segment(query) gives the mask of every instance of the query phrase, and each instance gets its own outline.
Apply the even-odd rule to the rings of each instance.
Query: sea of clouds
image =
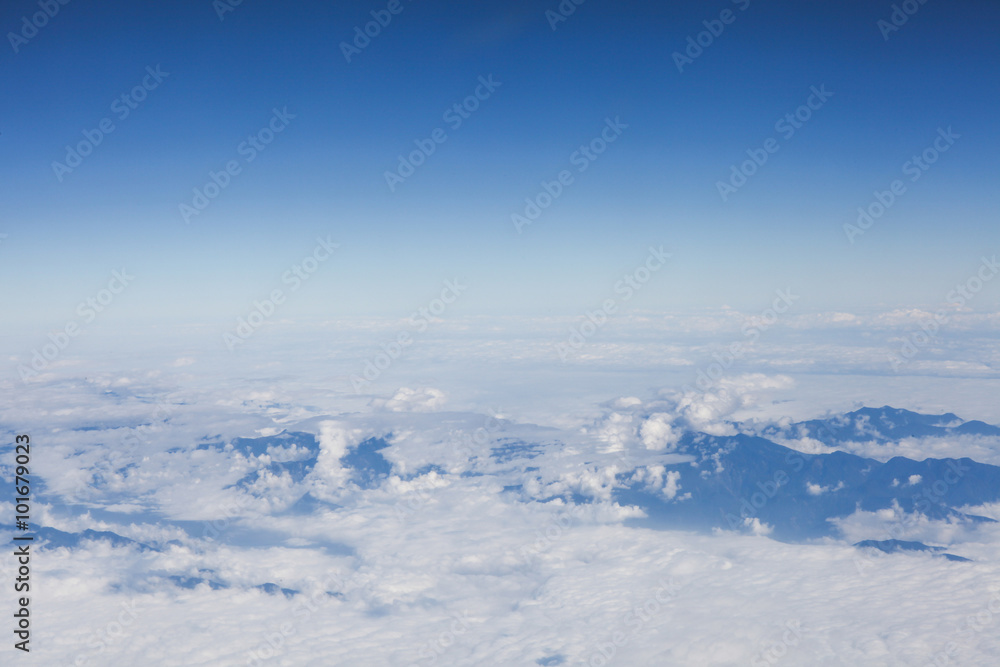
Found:
[[[127,540],[92,539],[35,553],[32,660],[45,665],[914,665],[993,665],[1000,652],[1000,524],[969,526],[860,510],[838,521],[838,538],[777,542],[759,522],[744,530],[684,531],[646,527],[641,509],[613,501],[616,474],[635,469],[668,500],[686,492],[663,467],[687,430],[717,435],[883,405],[1000,424],[993,315],[956,315],[897,369],[890,362],[929,314],[916,311],[790,315],[751,342],[741,331],[747,319],[724,310],[694,315],[623,314],[563,359],[556,348],[576,322],[562,318],[438,320],[359,391],[353,381],[406,324],[389,320],[267,324],[233,352],[212,327],[91,331],[27,381],[16,372],[45,337],[11,334],[2,341],[8,363],[0,421],[7,442],[17,433],[32,434],[36,523],[68,533],[106,530]],[[846,442],[841,449],[873,459],[964,457],[1000,465],[1000,442],[986,436]],[[303,479],[258,470],[307,455],[300,442],[271,448],[255,458],[232,447],[236,439],[278,436],[284,432],[312,434],[319,448],[315,468]],[[954,562],[922,552],[880,554],[851,547],[889,523],[903,526],[898,537],[946,547],[973,562]],[[371,438],[382,439],[390,471],[371,485],[360,483],[343,457]],[[809,454],[831,451],[821,442],[788,436],[779,443]],[[717,358],[736,340],[748,347],[727,366]],[[10,527],[14,512],[9,498],[0,496],[0,523]],[[974,513],[1000,520],[1000,506],[986,504]],[[1,578],[9,582],[15,563],[0,556]],[[9,619],[14,601],[3,595],[0,612]]]

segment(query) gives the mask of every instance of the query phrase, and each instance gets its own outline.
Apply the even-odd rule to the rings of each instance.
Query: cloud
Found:
[[[959,458],[968,457],[974,460],[1000,466],[1000,437],[959,434],[944,437],[908,437],[888,442],[865,440],[839,442],[835,448],[879,461],[886,461],[899,456],[916,460],[922,460],[928,458]],[[781,443],[808,453],[819,453],[810,450],[808,438],[801,440],[780,440]],[[832,451],[834,448],[818,445],[815,450]]]
[[[439,410],[447,401],[446,394],[441,390],[429,387],[413,389],[402,387],[389,399],[373,399],[370,404],[377,409],[382,409],[394,412],[429,412]]]
[[[606,444],[601,450],[606,453],[625,451],[635,440],[636,434],[635,417],[632,413],[612,412],[603,417],[599,423],[594,427],[593,432],[597,439]]]
[[[675,392],[691,369],[686,366],[669,378],[648,359],[682,359],[702,341],[664,346],[637,338],[594,347],[591,361],[575,363],[572,376],[544,364],[549,346],[498,336],[494,344],[462,343],[464,366],[451,372],[433,365],[450,343],[428,335],[409,369],[399,366],[400,385],[419,388],[429,376],[440,389],[403,389],[374,401],[331,386],[330,377],[348,377],[353,368],[316,363],[315,345],[246,348],[237,365],[192,346],[197,371],[152,379],[150,368],[167,368],[178,355],[164,353],[111,372],[98,357],[51,370],[51,378],[14,391],[8,379],[0,417],[9,429],[28,430],[42,445],[31,466],[49,496],[35,505],[39,519],[62,530],[108,530],[157,547],[155,553],[93,541],[73,550],[53,550],[32,563],[44,585],[37,593],[51,640],[37,645],[41,664],[73,664],[78,657],[110,667],[149,663],[148,655],[165,655],[176,664],[245,665],[252,655],[276,654],[262,664],[412,665],[435,664],[586,664],[612,644],[613,664],[749,665],[781,642],[791,620],[802,634],[777,665],[892,664],[924,667],[954,641],[957,664],[994,664],[994,624],[976,632],[966,619],[1000,611],[999,526],[940,521],[890,510],[856,513],[837,521],[845,540],[912,538],[976,560],[970,564],[906,555],[865,558],[841,541],[789,545],[764,538],[773,527],[750,517],[741,532],[713,535],[641,528],[639,509],[612,503],[612,492],[629,472],[665,500],[688,502],[672,445],[687,428],[726,432],[746,413],[810,418],[855,402],[925,405],[991,420],[992,396],[967,378],[937,378],[917,386],[875,373],[886,351],[875,344],[858,353],[846,337],[809,348],[761,349],[775,360],[793,352],[804,367],[867,367],[865,376],[773,371],[722,378],[716,391],[684,401]],[[314,472],[299,484],[270,471],[245,492],[236,484],[261,464],[223,448],[235,437],[275,435],[282,430],[313,432],[321,449]],[[376,489],[358,490],[339,461],[350,448],[370,437],[388,437],[391,473]],[[903,440],[870,451],[880,458],[907,452],[974,452],[975,457],[1000,457],[1000,448],[991,438]],[[350,350],[370,339],[337,325],[323,330]],[[133,601],[137,617],[120,631],[113,624]],[[0,503],[0,525],[9,526],[15,510],[7,498]],[[307,490],[315,503],[292,511],[285,505]],[[11,580],[12,555],[0,555],[0,579]],[[269,583],[300,592],[289,597],[255,588]],[[224,583],[183,588],[175,577]],[[609,399],[665,384],[663,393]],[[674,317],[649,325],[667,330],[685,322]],[[991,505],[975,512],[1000,519],[1000,508]],[[511,372],[503,364],[513,351],[522,356]],[[865,326],[843,318],[837,331]],[[575,493],[588,499],[577,506],[565,499]],[[503,404],[504,420],[486,413]],[[690,330],[715,324],[688,322]]]
[[[732,435],[735,431],[725,420],[741,410],[755,405],[762,393],[792,388],[795,380],[785,375],[772,376],[756,373],[721,378],[711,390],[705,392],[697,391],[687,391],[676,398],[679,412],[693,429],[714,435]]]
[[[632,483],[644,485],[649,492],[662,495],[666,500],[674,500],[681,488],[679,481],[681,477],[680,472],[673,470],[667,471],[664,465],[642,466],[633,472],[630,478]],[[685,494],[679,499],[683,500],[690,497],[690,494]]]
[[[311,475],[313,482],[312,491],[321,498],[338,499],[343,497],[346,491],[346,484],[351,472],[343,468],[340,459],[344,457],[350,447],[357,445],[363,438],[362,432],[341,421],[330,420],[319,423],[320,431],[318,437],[319,453]]]
[[[628,397],[620,397],[611,401],[611,408],[618,410],[625,410],[638,407],[642,405],[642,401],[639,397],[630,396]]]
[[[746,517],[743,522],[743,526],[752,534],[756,536],[767,536],[773,532],[773,527],[767,523],[761,522],[759,518],[755,517]]]
[[[643,445],[650,450],[657,450],[674,451],[683,431],[672,426],[673,416],[666,413],[655,413],[642,423],[640,430],[640,434]]]

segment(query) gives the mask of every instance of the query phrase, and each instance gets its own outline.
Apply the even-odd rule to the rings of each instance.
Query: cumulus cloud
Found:
[[[625,451],[635,440],[636,434],[635,415],[630,413],[612,412],[603,417],[593,430],[594,434],[604,445],[602,451],[606,453]]]
[[[743,526],[752,534],[758,536],[767,536],[773,532],[773,526],[760,521],[760,519],[756,517],[748,517],[743,520]]]
[[[688,390],[677,398],[678,410],[693,429],[714,435],[730,435],[735,432],[731,424],[724,421],[738,411],[755,405],[762,393],[792,388],[794,384],[793,378],[783,375],[771,376],[758,373],[721,378],[709,391]]]
[[[565,473],[559,476],[558,480],[543,488],[547,493],[558,494],[575,493],[584,496],[606,501],[610,500],[612,491],[618,484],[616,476],[621,470],[617,467],[612,465],[607,467],[590,469]]]
[[[835,492],[842,489],[846,486],[842,480],[832,487],[811,483],[807,483],[806,486],[807,493],[814,496],[818,496],[832,491]]]
[[[674,450],[682,434],[682,430],[672,427],[673,416],[666,413],[654,413],[641,424],[640,434],[643,445],[650,450],[663,450],[670,451]]]
[[[637,397],[632,396],[628,397],[619,397],[611,402],[611,408],[618,410],[625,410],[638,407],[642,405],[642,400]]]
[[[363,436],[362,432],[341,421],[328,420],[321,422],[318,437],[319,453],[312,474],[315,484],[315,491],[322,497],[340,497],[350,473],[342,466],[341,461],[350,447],[359,443]]]
[[[429,412],[439,410],[447,401],[446,395],[443,391],[430,387],[426,387],[414,389],[402,387],[389,399],[372,399],[371,404],[374,408],[397,412]]]

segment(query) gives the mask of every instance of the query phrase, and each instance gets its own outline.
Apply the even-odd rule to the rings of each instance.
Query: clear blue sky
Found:
[[[709,2],[645,3],[587,0],[553,30],[545,14],[559,2],[401,2],[402,11],[348,64],[340,46],[388,2],[284,3],[247,0],[220,19],[210,0],[158,3],[70,1],[15,52],[9,34],[0,47],[3,89],[0,99],[2,305],[7,317],[56,327],[123,266],[136,277],[119,315],[228,322],[281,282],[281,275],[327,234],[342,247],[289,302],[287,315],[408,314],[440,292],[442,280],[459,277],[470,286],[460,305],[464,313],[576,313],[601,302],[619,277],[642,262],[651,243],[674,252],[673,264],[634,303],[641,308],[760,307],[778,287],[794,286],[816,310],[940,303],[951,287],[974,273],[981,255],[996,253],[1000,140],[997,118],[1000,10],[996,2],[927,2],[885,40],[877,23],[893,14],[889,2]],[[842,228],[902,173],[902,165],[950,125],[961,138],[852,246]],[[516,233],[510,217],[566,168],[575,180],[533,224]],[[723,202],[716,184],[771,136],[781,147],[736,193]],[[384,173],[440,127],[448,137],[414,174],[390,192]],[[178,209],[232,159],[242,170],[205,210],[185,224]],[[61,183],[52,166],[107,117],[116,127]],[[728,7],[736,18],[680,73],[672,57]],[[599,135],[608,117],[629,125],[582,174],[570,161],[573,152]],[[806,102],[813,85],[834,93],[792,137],[784,139],[774,123]],[[248,164],[238,146],[285,107],[295,118]],[[455,129],[442,116],[490,76],[501,84]],[[117,98],[138,86],[156,65],[169,74],[123,119]],[[37,2],[7,3],[2,31],[22,33],[22,18],[40,12]],[[971,304],[978,309],[996,309],[997,289]]]

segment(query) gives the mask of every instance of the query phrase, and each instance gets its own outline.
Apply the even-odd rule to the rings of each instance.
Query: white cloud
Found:
[[[619,397],[611,402],[611,408],[618,410],[625,410],[638,407],[642,405],[642,400],[636,397]]]
[[[237,362],[191,347],[199,373],[148,375],[149,368],[168,368],[178,353],[151,353],[134,367],[107,369],[100,354],[51,369],[50,377],[22,388],[3,378],[0,418],[45,443],[32,468],[51,493],[103,510],[138,510],[131,515],[73,514],[63,506],[37,506],[40,518],[63,530],[111,530],[163,549],[144,553],[93,543],[71,552],[54,550],[36,562],[47,637],[36,649],[39,664],[72,664],[78,656],[109,667],[149,663],[148,655],[164,655],[178,665],[243,664],[290,620],[294,629],[267,664],[411,665],[429,650],[439,665],[528,664],[562,655],[563,664],[585,664],[619,631],[630,634],[612,664],[747,665],[781,638],[790,619],[802,628],[801,640],[779,664],[893,664],[923,667],[952,641],[961,643],[956,664],[993,664],[998,647],[994,632],[961,632],[968,617],[998,608],[990,582],[1000,581],[1000,528],[906,516],[897,509],[856,513],[837,522],[846,540],[912,538],[977,560],[973,565],[919,555],[865,559],[859,573],[859,551],[832,540],[794,546],[763,539],[773,527],[750,518],[743,533],[712,536],[634,526],[642,512],[610,502],[617,475],[633,469],[666,500],[682,501],[686,494],[670,448],[676,433],[691,426],[725,433],[728,419],[744,414],[810,417],[857,403],[920,406],[991,420],[995,380],[927,377],[917,385],[873,373],[886,354],[880,341],[858,348],[847,336],[867,323],[831,318],[845,337],[803,348],[761,339],[759,357],[746,359],[746,368],[763,371],[722,380],[719,392],[686,402],[670,399],[692,371],[680,362],[703,342],[661,344],[622,338],[572,366],[572,375],[546,364],[547,345],[511,341],[422,340],[410,363],[393,369],[402,385],[421,388],[431,377],[438,390],[405,390],[373,400],[330,382],[353,371],[351,364],[316,364],[316,345],[247,348]],[[281,476],[263,475],[258,498],[229,487],[254,469],[255,462],[199,446],[282,429],[317,434],[321,454],[313,476],[297,487]],[[339,457],[366,437],[392,435],[383,452],[394,471],[377,490],[349,489]],[[904,441],[882,447],[877,456],[927,452],[1000,457],[996,441],[970,437]],[[98,654],[90,648],[134,598],[138,618]],[[283,503],[306,489],[331,503],[306,516],[280,514]],[[676,583],[676,591],[633,631],[636,610],[654,597],[662,582]],[[719,324],[662,318],[648,326],[681,331],[730,331]],[[179,589],[168,576],[216,578],[231,587]],[[346,351],[366,349],[335,323],[323,331]],[[291,599],[252,588],[270,582],[302,592]],[[463,368],[438,368],[442,349],[454,350]],[[215,540],[200,539],[207,522],[225,519]],[[667,392],[646,401],[628,393],[663,385]],[[783,354],[799,365],[782,377],[773,375]],[[584,494],[594,501],[574,508],[559,496]],[[801,370],[835,368],[842,362],[846,371],[833,377]],[[1,579],[10,580],[11,555],[0,556]],[[0,524],[8,526],[14,508],[0,502]],[[487,408],[502,405],[509,421],[489,417]],[[143,511],[156,510],[168,522],[157,526]],[[152,398],[164,398],[170,414],[160,414]],[[975,511],[1000,518],[1000,509],[990,506]],[[445,392],[457,406],[441,411]]]
[[[642,423],[640,430],[640,434],[643,445],[650,450],[660,450],[673,451],[680,439],[682,433],[680,429],[672,427],[673,416],[666,413],[655,413]]]
[[[635,417],[632,413],[610,412],[593,429],[594,435],[605,444],[602,451],[607,453],[625,451],[634,441],[636,436]]]
[[[671,470],[667,474],[666,481],[662,490],[663,495],[669,500],[673,500],[680,489],[679,479],[680,481],[680,472]]]
[[[345,422],[329,420],[320,423],[320,432],[317,438],[320,450],[312,474],[314,482],[313,490],[320,498],[340,499],[345,491],[344,487],[350,473],[342,467],[340,460],[351,446],[358,444],[364,436],[360,430],[350,428]]]
[[[425,387],[414,389],[402,387],[389,399],[373,399],[371,405],[376,408],[397,412],[429,412],[439,410],[447,401],[446,395],[443,391],[430,387]]]
[[[763,393],[791,388],[795,384],[791,377],[783,375],[771,376],[757,373],[739,375],[732,377],[722,377],[713,388],[706,392],[688,391],[677,398],[679,412],[694,429],[714,435],[732,435],[735,431],[725,420],[741,410],[754,406]]]
[[[748,529],[753,535],[760,536],[767,536],[773,532],[773,526],[760,521],[758,517],[746,517],[743,522],[744,527]]]

